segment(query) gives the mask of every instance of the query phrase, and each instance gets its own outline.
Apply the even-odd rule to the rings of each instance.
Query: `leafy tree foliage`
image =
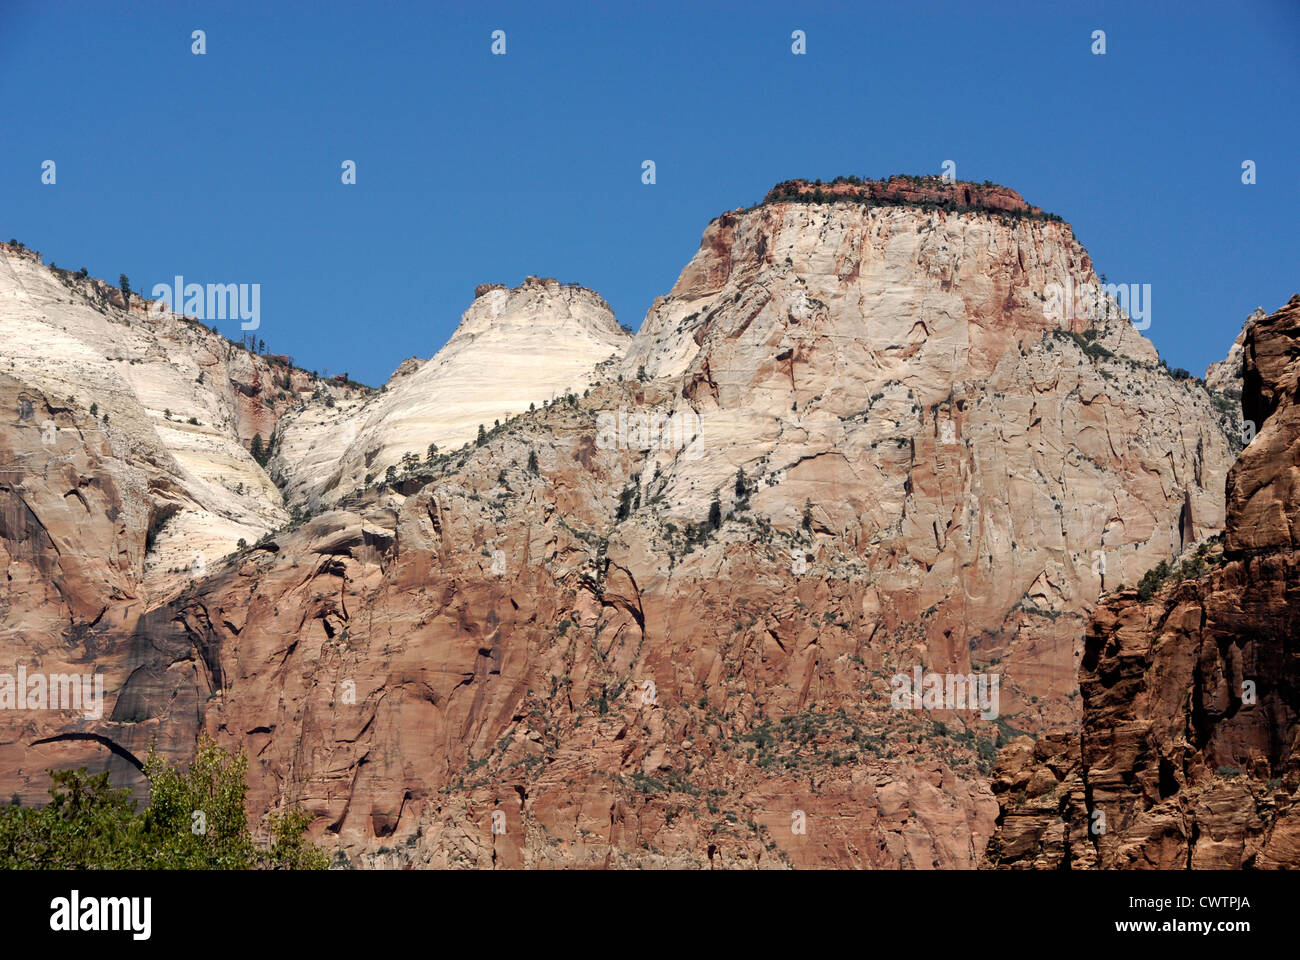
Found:
[[[188,770],[171,766],[152,748],[145,761],[145,774],[151,783],[148,807],[138,814],[130,788],[111,788],[107,772],[92,776],[84,769],[51,771],[50,804],[29,809],[15,804],[0,808],[0,869],[326,869],[328,856],[309,842],[305,832],[311,816],[298,809],[275,812],[267,818],[268,844],[258,845],[249,831],[245,811],[247,757],[242,752],[230,755],[205,735]]]

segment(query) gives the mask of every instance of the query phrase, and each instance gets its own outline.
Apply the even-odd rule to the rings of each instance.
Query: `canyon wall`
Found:
[[[1081,732],[1030,741],[1024,737],[1005,748],[998,760],[999,829],[990,850],[996,863],[1012,868],[1291,868],[1300,860],[1300,811],[1294,799],[1300,780],[1300,526],[1300,300],[1300,294],[1271,316],[1251,318],[1241,339],[1242,416],[1259,430],[1228,473],[1226,530],[1221,542],[1194,551],[1165,576],[1107,598],[1089,620],[1080,674],[1084,706]]]

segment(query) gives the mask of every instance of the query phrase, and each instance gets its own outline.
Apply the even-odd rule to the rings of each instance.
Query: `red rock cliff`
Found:
[[[1280,310],[1248,327],[1244,345],[1243,417],[1256,423],[1259,432],[1232,468],[1227,481],[1227,524],[1223,547],[1206,544],[1159,583],[1161,570],[1149,575],[1140,594],[1155,593],[1144,603],[1138,590],[1125,590],[1098,607],[1088,626],[1080,675],[1085,714],[1079,735],[1017,740],[1000,753],[994,790],[1000,802],[999,829],[989,849],[992,861],[1010,867],[1201,868],[1293,867],[1300,862],[1300,808],[1295,801],[1300,778],[1300,408],[1300,294]]]

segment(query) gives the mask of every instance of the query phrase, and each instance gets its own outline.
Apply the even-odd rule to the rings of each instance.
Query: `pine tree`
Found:
[[[619,503],[616,519],[619,521],[625,520],[631,514],[633,500],[636,490],[631,487],[625,487],[620,494]]]

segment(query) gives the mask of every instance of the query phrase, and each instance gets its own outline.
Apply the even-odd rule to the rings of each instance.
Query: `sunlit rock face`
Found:
[[[110,765],[118,777],[135,776],[134,768],[95,740],[47,738],[94,734],[145,748],[153,726],[118,721],[144,716],[122,698],[126,682],[166,691],[169,701],[164,750],[187,754],[202,711],[195,698],[192,642],[168,629],[143,628],[161,602],[213,570],[244,541],[252,543],[287,522],[283,496],[251,454],[255,439],[269,442],[283,413],[315,392],[345,400],[363,389],[353,385],[327,384],[283,361],[240,347],[194,320],[91,278],[46,265],[40,254],[15,244],[0,243],[0,572],[0,673],[13,677],[21,666],[34,676],[96,674],[104,677],[107,702],[98,718],[82,710],[0,709],[0,761],[9,791],[32,803],[48,799],[46,767]]]
[[[477,440],[478,430],[574,391],[579,393],[593,381],[598,364],[621,356],[630,339],[600,295],[580,286],[531,276],[515,289],[488,283],[475,289],[475,299],[447,344],[429,362],[402,365],[383,391],[361,404],[329,408],[316,404],[291,417],[284,427],[280,458],[273,466],[292,496],[318,506],[382,478],[390,466],[400,465],[405,454],[425,461],[430,443],[444,450]]]
[[[979,867],[998,824],[991,763],[998,743],[1020,731],[1068,730],[1079,721],[1078,667],[1086,618],[1102,596],[1222,528],[1228,441],[1203,386],[1165,372],[1149,342],[1118,312],[1061,311],[1058,293],[1096,283],[1090,260],[1069,229],[1002,188],[978,196],[784,197],[714,220],[678,281],[629,341],[595,293],[531,278],[518,288],[482,287],[452,340],[431,361],[404,363],[382,394],[313,400],[278,422],[271,470],[293,506],[315,511],[177,593],[146,595],[131,629],[191,648],[189,686],[159,681],[164,655],[133,647],[138,669],[109,690],[138,721],[100,726],[115,738],[155,729],[178,754],[192,748],[196,725],[249,752],[253,812],[296,801],[315,813],[315,835],[354,866]],[[899,701],[900,678],[979,678],[997,702]],[[179,703],[193,722],[166,732]]]

